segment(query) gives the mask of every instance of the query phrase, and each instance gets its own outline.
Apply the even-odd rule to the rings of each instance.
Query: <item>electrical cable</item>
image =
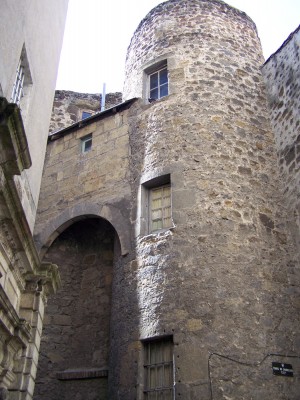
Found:
[[[300,360],[300,356],[296,355],[292,355],[275,353],[269,353],[263,357],[264,358],[260,361],[250,362],[246,362],[238,360],[235,359],[229,356],[224,355],[217,353],[213,352],[209,354],[208,361],[208,372],[210,391],[210,400],[213,400],[213,393],[211,375],[210,361],[213,356],[215,356],[226,359],[239,364],[241,365],[248,366],[252,367],[259,366],[269,357],[274,356],[278,357],[291,358],[299,358]]]

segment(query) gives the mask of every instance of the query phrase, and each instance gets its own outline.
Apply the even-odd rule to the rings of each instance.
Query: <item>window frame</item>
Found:
[[[169,75],[167,65],[166,63],[165,65],[158,69],[148,74],[148,97],[150,102],[155,100],[159,100],[169,95]],[[157,74],[157,85],[153,87],[151,87],[151,78]],[[167,81],[161,83],[161,73],[166,70],[167,76]],[[151,97],[151,91],[154,91],[152,90],[157,90],[157,97]],[[162,88],[164,88],[167,87],[167,94],[163,95],[161,95]]]
[[[172,192],[171,173],[166,173],[142,182],[140,188],[140,198],[139,205],[140,203],[139,220],[139,234],[144,236],[157,233],[166,231],[175,227],[174,226],[172,211]],[[170,186],[170,226],[166,226],[153,231],[151,229],[151,195],[150,193],[152,189],[158,188],[163,186]]]
[[[29,99],[32,86],[33,83],[29,65],[25,44],[24,43],[21,53],[19,61],[17,67],[14,81],[11,96],[10,102],[14,103],[18,105],[22,112],[23,119],[26,113],[29,103]]]
[[[174,344],[172,336],[162,336],[164,337],[154,338],[143,340],[143,373],[144,377],[143,394],[144,399],[153,399],[152,393],[156,393],[155,397],[157,400],[157,395],[168,392],[170,393],[170,400],[173,400],[175,395],[175,379]],[[166,369],[169,369],[169,373],[166,375]],[[168,359],[166,359],[166,354],[169,353]],[[156,349],[159,345],[160,349]],[[169,382],[165,381],[169,378]],[[153,380],[153,374],[154,376],[154,383]]]
[[[83,154],[90,152],[92,149],[92,141],[93,137],[91,132],[90,134],[86,135],[85,136],[80,138],[81,152]],[[90,145],[87,149],[86,144],[90,142]]]
[[[149,189],[148,196],[148,206],[149,214],[148,218],[149,224],[148,228],[150,233],[154,233],[165,229],[169,229],[172,225],[172,205],[171,186],[170,182],[163,185],[156,186]],[[162,194],[161,199],[162,203],[161,207],[154,209],[153,206],[153,201],[158,199],[154,199],[154,192],[162,189]],[[152,214],[160,209],[161,211],[161,218],[154,218]],[[154,223],[160,221],[161,221],[162,226],[157,228],[153,227]],[[169,189],[169,195],[168,197],[164,196],[164,189]],[[166,209],[170,208],[169,216],[166,216]],[[169,202],[165,205],[164,200],[167,198],[169,198]],[[165,223],[166,219],[170,220],[170,223]]]
[[[19,107],[21,99],[24,95],[24,86],[25,74],[23,62],[21,57],[18,64],[14,83],[11,98],[11,102],[17,104]]]
[[[168,61],[165,57],[164,59],[160,59],[159,61],[153,63],[146,68],[144,70],[144,81],[143,85],[144,85],[143,89],[144,97],[147,103],[156,101],[160,100],[165,97],[167,97],[170,93],[170,87],[169,74]],[[167,94],[162,96],[160,96],[160,88],[158,91],[158,98],[152,98],[151,100],[150,93],[150,82],[151,78],[154,74],[158,73],[165,70],[167,71],[167,83],[166,81],[167,89]],[[166,83],[163,83],[163,84],[158,87],[160,87]]]

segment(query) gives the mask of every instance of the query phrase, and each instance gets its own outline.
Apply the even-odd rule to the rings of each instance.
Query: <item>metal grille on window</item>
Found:
[[[150,75],[150,91],[149,96],[151,100],[159,99],[168,95],[168,72],[167,68],[164,68]]]
[[[20,105],[20,102],[23,95],[24,78],[25,78],[24,66],[22,64],[22,57],[19,62],[17,70],[16,77],[14,84],[11,98],[11,102]]]
[[[145,376],[145,384],[144,395],[147,400],[172,400],[173,398],[174,377],[173,364],[173,345],[171,337],[166,339],[146,342],[144,347],[145,351],[145,362],[144,366]]]
[[[151,204],[150,202],[151,214],[150,218],[151,224],[151,231],[155,231],[160,229],[167,228],[171,226],[171,189],[170,185],[168,185],[155,188],[151,189],[150,196],[151,194]]]

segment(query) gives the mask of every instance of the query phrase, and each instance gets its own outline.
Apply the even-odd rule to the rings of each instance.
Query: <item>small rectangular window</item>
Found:
[[[152,340],[144,342],[144,398],[148,400],[172,400],[174,396],[174,374],[173,351],[173,343],[172,338],[164,338],[157,340]]]
[[[168,184],[163,186],[157,187],[150,189],[149,209],[150,211],[150,231],[153,232],[161,229],[168,228],[172,226],[171,212],[171,188],[170,184]]]
[[[140,234],[145,235],[157,232],[161,230],[167,230],[174,227],[172,215],[172,201],[171,178],[171,173],[156,176],[149,180],[143,182],[141,186],[140,219]]]
[[[81,149],[82,153],[85,153],[91,150],[92,148],[92,134],[90,134],[82,138],[81,139]]]
[[[82,120],[88,118],[93,114],[90,112],[83,111],[82,114]]]
[[[164,66],[164,67],[150,74],[149,75],[149,101],[157,100],[168,95],[169,93],[168,84],[169,86],[168,79],[168,71],[167,66]]]

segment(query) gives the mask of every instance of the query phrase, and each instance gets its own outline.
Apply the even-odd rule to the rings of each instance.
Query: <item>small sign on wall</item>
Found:
[[[287,364],[278,362],[272,362],[272,366],[273,374],[275,375],[289,377],[293,377],[293,368],[291,364]]]

